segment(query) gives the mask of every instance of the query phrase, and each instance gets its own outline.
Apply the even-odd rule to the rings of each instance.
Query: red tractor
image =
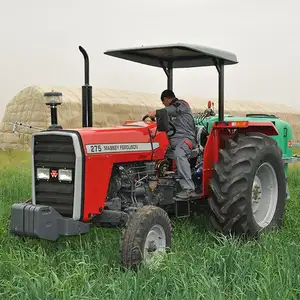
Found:
[[[13,204],[11,214],[11,231],[14,235],[35,237],[55,241],[58,237],[87,233],[91,225],[110,226],[123,226],[124,230],[121,245],[121,264],[126,267],[138,266],[142,261],[150,262],[157,253],[167,252],[171,247],[171,227],[170,216],[185,217],[197,214],[207,204],[214,228],[220,232],[257,237],[261,232],[281,226],[287,192],[285,165],[282,155],[282,150],[274,138],[282,133],[275,127],[286,123],[278,119],[259,115],[243,117],[224,116],[224,66],[238,63],[235,54],[206,47],[183,44],[167,45],[108,51],[104,54],[164,69],[167,76],[167,88],[172,90],[173,76],[173,69],[178,68],[213,66],[217,68],[219,81],[218,116],[210,106],[202,113],[194,114],[197,137],[197,146],[193,149],[189,159],[198,197],[183,201],[174,197],[179,190],[178,178],[174,161],[165,155],[168,145],[168,135],[174,134],[175,129],[164,108],[157,110],[157,120],[147,120],[147,115],[139,121],[129,121],[122,125],[108,128],[94,128],[92,120],[92,88],[89,84],[89,59],[85,50],[79,46],[85,60],[85,84],[82,88],[82,129],[64,129],[57,124],[56,105],[61,104],[57,99],[62,95],[55,93],[48,93],[52,124],[47,130],[33,134],[32,147],[32,203]],[[291,131],[287,123],[284,134],[288,144]]]

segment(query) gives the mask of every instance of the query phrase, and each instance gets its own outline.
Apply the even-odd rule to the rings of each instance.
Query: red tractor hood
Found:
[[[165,151],[168,145],[168,140],[166,134],[163,132],[156,132],[156,122],[145,122],[141,121],[139,122],[126,122],[123,126],[119,126],[98,128],[81,128],[76,130],[80,135],[82,139],[84,150],[86,155],[101,154],[115,154],[141,153],[146,154],[147,152],[151,154],[153,150],[155,151],[159,149]]]

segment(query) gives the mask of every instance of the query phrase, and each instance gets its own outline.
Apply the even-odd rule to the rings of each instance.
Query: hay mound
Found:
[[[58,107],[58,120],[60,125],[64,128],[78,128],[82,127],[82,115],[81,88],[69,88],[57,86],[33,86],[24,89],[19,93],[7,104],[5,113],[2,121],[0,124],[0,149],[6,150],[11,149],[25,149],[29,150],[31,147],[31,135],[33,130],[21,127],[18,127],[17,133],[12,133],[13,123],[17,121],[30,125],[35,128],[46,129],[50,124],[50,109],[45,105],[43,97],[44,93],[52,90],[62,92],[63,96],[63,104]],[[163,107],[158,94],[153,94],[127,91],[108,89],[97,89],[93,88],[93,127],[99,127],[120,125],[127,120],[139,120],[149,111]],[[288,121],[293,127],[295,141],[300,141],[300,111],[285,105],[263,103],[258,102],[226,101],[225,109],[225,113],[237,116],[243,116],[247,113],[261,113],[274,114],[284,120]],[[207,100],[196,97],[185,98],[190,104],[194,112],[203,111],[207,106]],[[217,111],[217,102],[215,102],[215,108]]]

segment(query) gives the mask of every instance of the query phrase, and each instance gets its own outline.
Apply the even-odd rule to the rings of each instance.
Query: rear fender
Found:
[[[263,122],[247,121],[230,121],[228,122],[217,122],[213,124],[211,131],[208,137],[207,142],[204,149],[203,166],[202,187],[203,185],[202,193],[202,197],[205,198],[210,195],[209,186],[209,182],[212,177],[213,168],[214,164],[218,161],[219,157],[219,149],[224,147],[224,142],[238,133],[257,132],[265,134],[269,136],[274,136],[279,134],[274,124],[270,121]]]
[[[279,134],[277,129],[274,124],[270,121],[263,121],[259,122],[253,121],[230,121],[228,122],[223,122],[215,123],[212,128],[224,129],[235,130],[239,130],[237,131],[241,133],[250,132],[256,132],[265,134],[269,136],[274,136]]]

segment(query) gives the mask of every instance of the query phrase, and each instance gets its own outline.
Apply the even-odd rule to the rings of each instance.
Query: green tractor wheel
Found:
[[[228,141],[225,148],[220,150],[219,155],[219,161],[215,164],[212,179],[210,183],[212,195],[208,202],[212,212],[211,221],[215,229],[225,234],[247,235],[253,237],[258,237],[261,232],[278,229],[282,226],[286,196],[286,184],[284,166],[281,150],[273,139],[261,133],[247,133],[245,134],[239,134],[233,139]]]

